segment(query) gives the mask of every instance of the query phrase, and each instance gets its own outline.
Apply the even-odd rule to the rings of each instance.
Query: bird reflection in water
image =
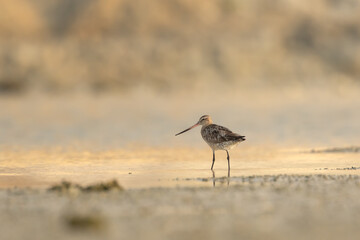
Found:
[[[229,186],[230,182],[230,169],[228,169],[227,176],[228,177],[223,177],[218,179],[222,179],[226,180],[227,186]],[[210,170],[212,171],[212,177],[213,187],[217,186],[216,185],[216,177],[215,172],[214,170]]]

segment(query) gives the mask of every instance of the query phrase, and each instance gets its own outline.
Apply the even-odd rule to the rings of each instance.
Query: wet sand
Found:
[[[357,239],[359,234],[360,194],[360,176],[342,175],[333,176],[329,175],[274,175],[272,176],[240,177],[228,187],[224,184],[219,187],[187,187],[131,189],[101,193],[87,193],[75,192],[65,193],[49,192],[45,190],[15,189],[0,191],[1,216],[0,221],[2,239],[152,239],[298,239]]]
[[[312,153],[311,149],[276,149],[245,147],[232,151],[232,169],[229,178],[226,171],[227,164],[225,154],[219,153],[215,165],[214,175],[209,169],[211,162],[211,154],[208,149],[176,148],[143,148],[134,152],[131,148],[124,150],[92,151],[72,151],[62,149],[3,151],[1,156],[0,229],[3,239],[167,239],[310,239],[356,239],[359,233],[360,197],[360,172],[357,168],[358,153],[320,152]],[[114,179],[124,188],[106,192],[73,190],[67,191],[49,191],[48,188],[65,180],[84,186]]]

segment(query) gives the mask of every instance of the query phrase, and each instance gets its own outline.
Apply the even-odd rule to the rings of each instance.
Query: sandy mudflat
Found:
[[[360,234],[360,177],[356,175],[275,175],[273,176],[241,177],[231,178],[229,187],[223,178],[215,179],[217,184],[215,188],[210,187],[129,189],[100,193],[84,193],[77,191],[71,191],[67,193],[51,192],[46,190],[14,189],[0,191],[0,231],[3,239],[91,239],[95,238],[110,239],[283,239],[357,239]]]
[[[32,150],[4,148],[0,157],[0,226],[1,240],[14,239],[44,240],[51,239],[309,239],[360,239],[360,173],[357,152],[337,152],[287,149],[245,147],[231,151],[232,166],[230,178],[227,177],[227,168],[226,154],[218,152],[214,175],[209,169],[211,162],[211,152],[206,148],[146,148],[93,151],[71,150],[51,148]],[[110,192],[93,191],[86,186],[114,179],[122,186]],[[48,191],[50,187],[60,183],[64,180],[74,183],[69,191]]]

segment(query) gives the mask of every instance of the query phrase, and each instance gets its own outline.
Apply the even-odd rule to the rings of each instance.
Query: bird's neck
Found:
[[[203,129],[208,126],[212,124],[212,122],[208,122],[208,123],[202,125],[202,129]]]

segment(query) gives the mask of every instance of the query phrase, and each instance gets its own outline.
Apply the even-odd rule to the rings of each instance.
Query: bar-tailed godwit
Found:
[[[230,158],[228,150],[232,149],[234,147],[241,142],[245,140],[245,136],[242,136],[238,134],[234,133],[225,127],[214,124],[210,116],[208,115],[203,115],[196,124],[185,130],[175,135],[176,136],[192,129],[198,126],[202,125],[201,131],[201,135],[204,140],[211,148],[213,152],[213,158],[212,163],[211,170],[213,170],[215,159],[215,150],[225,150],[227,153],[228,166],[228,170],[230,170]]]

